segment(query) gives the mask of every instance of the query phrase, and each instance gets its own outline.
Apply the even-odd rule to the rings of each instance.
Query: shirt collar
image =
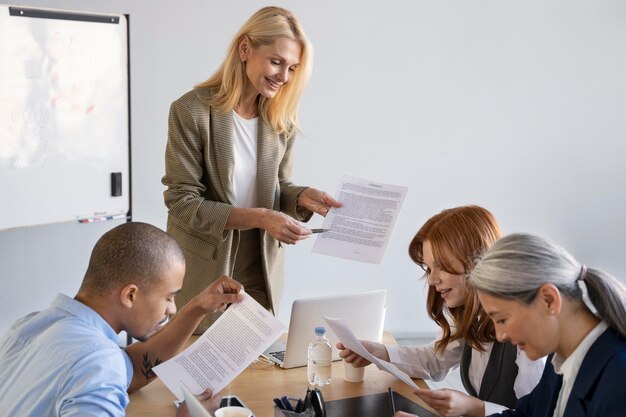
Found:
[[[78,301],[63,294],[58,294],[52,303],[52,307],[63,310],[98,329],[109,339],[118,344],[120,339],[114,330],[97,312],[86,305]]]
[[[552,359],[552,365],[553,363],[555,373],[560,375],[569,376],[576,373],[580,367],[587,353],[590,348],[604,331],[608,328],[607,324],[602,320],[598,325],[591,330],[579,344],[569,357],[565,358],[555,353]]]

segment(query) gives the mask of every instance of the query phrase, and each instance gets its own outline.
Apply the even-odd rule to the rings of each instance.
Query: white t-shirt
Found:
[[[234,151],[234,164],[233,189],[236,200],[236,207],[245,208],[250,208],[257,207],[256,189],[257,171],[258,117],[251,119],[245,119],[239,115],[233,109]]]

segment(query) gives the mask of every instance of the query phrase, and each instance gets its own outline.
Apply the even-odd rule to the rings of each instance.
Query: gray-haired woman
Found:
[[[626,396],[623,391],[626,378],[626,287],[610,275],[582,264],[561,247],[534,235],[514,234],[501,239],[488,250],[470,274],[469,282],[476,289],[483,308],[494,322],[498,341],[509,341],[523,349],[531,360],[552,353],[539,383],[533,391],[519,400],[515,410],[503,411],[502,416],[543,416],[547,417],[594,416],[599,417],[624,416],[626,412]]]

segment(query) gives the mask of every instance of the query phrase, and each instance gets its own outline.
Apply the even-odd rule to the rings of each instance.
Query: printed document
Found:
[[[358,261],[378,264],[382,262],[389,240],[408,189],[407,187],[390,185],[343,175],[336,199],[344,205],[339,208],[331,208],[324,221],[322,228],[330,230],[319,235],[313,247],[312,252],[334,256]]]
[[[171,392],[175,394],[179,400],[183,399],[181,381],[194,393],[198,394],[210,387],[214,393],[219,392],[239,374],[287,330],[285,326],[250,296],[244,292],[244,301],[231,305],[198,340],[178,355],[152,369]]]
[[[378,358],[372,355],[360,342],[355,336],[349,327],[348,323],[344,319],[338,318],[324,317],[324,319],[344,346],[351,350],[355,353],[396,377],[411,387],[415,389],[419,388],[411,378],[410,376],[391,363]]]

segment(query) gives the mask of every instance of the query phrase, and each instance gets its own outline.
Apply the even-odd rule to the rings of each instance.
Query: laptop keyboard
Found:
[[[286,351],[278,351],[274,352],[269,352],[268,354],[274,357],[283,362],[284,362],[285,352]]]

